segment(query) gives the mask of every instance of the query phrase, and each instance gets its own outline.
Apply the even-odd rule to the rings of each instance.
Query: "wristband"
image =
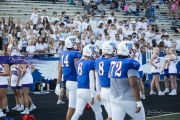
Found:
[[[137,101],[139,102],[135,102],[137,103],[137,107],[142,107],[143,106],[141,101]]]

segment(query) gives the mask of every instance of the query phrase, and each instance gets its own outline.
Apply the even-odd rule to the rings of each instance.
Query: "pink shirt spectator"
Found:
[[[128,4],[127,6],[126,4],[124,7],[124,12],[128,12],[129,8]]]
[[[172,11],[175,12],[176,12],[177,8],[178,7],[176,3],[173,3],[172,6]]]

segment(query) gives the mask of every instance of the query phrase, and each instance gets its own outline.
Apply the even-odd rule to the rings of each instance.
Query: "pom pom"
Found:
[[[85,107],[85,110],[91,110],[91,108],[89,104],[87,103]]]
[[[146,87],[150,87],[151,86],[151,82],[147,82],[146,85]]]
[[[22,120],[35,120],[35,117],[33,115],[27,114],[28,115],[24,115],[22,118]]]
[[[4,117],[4,119],[2,120],[13,120],[15,119],[11,118]]]

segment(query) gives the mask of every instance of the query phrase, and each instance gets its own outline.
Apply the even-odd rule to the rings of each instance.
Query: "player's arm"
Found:
[[[74,65],[76,69],[76,64],[79,59],[80,61],[80,58],[75,58],[74,61]]]
[[[154,54],[150,60],[150,64],[153,66],[157,69],[157,66],[153,63],[153,59],[154,61],[156,57]]]
[[[138,76],[134,74],[138,74],[138,71],[136,70],[131,69],[131,70],[127,72],[131,72],[128,74],[131,74],[129,78],[129,82],[132,90],[132,92],[137,104],[137,108],[135,112],[138,113],[140,112],[142,104],[140,97],[139,90],[139,85],[137,77]]]
[[[95,71],[96,81],[96,90],[97,94],[96,97],[99,102],[101,100],[100,96],[100,92],[101,86],[99,80],[97,71]]]
[[[62,76],[62,67],[60,61],[58,64],[58,71],[57,82],[55,90],[55,93],[58,95],[60,95],[60,84]]]
[[[62,76],[62,67],[60,61],[58,64],[58,73],[57,80],[57,84],[60,84]]]
[[[94,70],[90,70],[89,74],[89,78],[90,82],[89,83],[91,96],[91,99],[90,102],[92,106],[94,103]]]

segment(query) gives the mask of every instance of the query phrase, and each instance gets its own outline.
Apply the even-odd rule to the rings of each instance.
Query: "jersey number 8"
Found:
[[[103,66],[104,68],[104,62],[100,62],[99,65],[99,70],[98,71],[99,75],[103,76],[104,75],[104,71]]]
[[[64,60],[64,53],[61,57],[62,65],[63,68],[65,63],[66,68],[67,67],[69,66],[68,62],[69,64],[68,60],[68,56],[67,54]]]

